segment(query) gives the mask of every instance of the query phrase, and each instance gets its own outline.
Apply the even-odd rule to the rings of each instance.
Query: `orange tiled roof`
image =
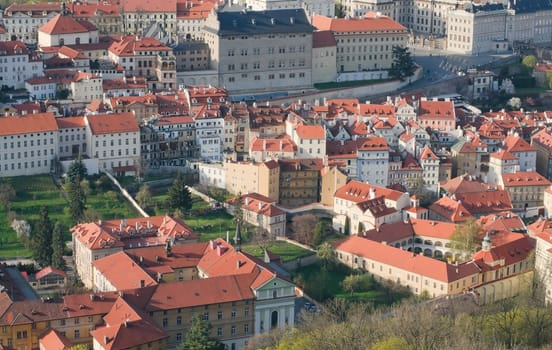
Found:
[[[69,350],[73,345],[71,341],[61,333],[54,329],[50,329],[44,334],[39,338],[40,349],[45,350]]]
[[[368,18],[353,18],[349,19],[341,18],[330,18],[314,14],[312,21],[313,26],[314,26],[320,30],[329,30],[333,32],[345,33],[348,32],[378,32],[382,31],[403,32],[407,33],[408,30],[402,25],[388,17],[384,16]]]
[[[162,43],[158,40],[153,38],[147,37],[137,38],[137,35],[129,35],[124,37],[119,41],[113,42],[109,48],[109,51],[119,57],[126,56],[133,56],[139,54],[141,54],[140,51],[172,51],[172,49]]]
[[[23,42],[19,41],[0,41],[0,56],[23,55],[29,55],[30,52],[27,47]]]
[[[73,17],[66,15],[58,14],[46,23],[39,28],[38,27],[38,31],[48,34],[52,35],[85,33],[87,32],[96,31],[97,29],[93,24],[85,20],[77,21]]]
[[[251,142],[250,146],[250,150],[256,152],[260,152],[264,151],[269,152],[282,152],[293,153],[297,150],[297,146],[295,144],[292,140],[288,138],[270,139],[263,139],[255,137]]]
[[[32,133],[57,131],[59,129],[54,116],[52,112],[44,113],[30,114],[19,116],[9,116],[0,118],[0,135],[7,136],[12,135]]]
[[[385,138],[383,137],[379,137],[373,136],[375,137],[370,137],[363,139],[362,143],[358,146],[358,151],[364,151],[368,152],[375,151],[384,151],[389,150],[389,147]]]
[[[530,172],[519,172],[512,174],[502,174],[503,185],[506,189],[508,187],[531,186],[548,186],[552,183],[537,172],[532,171]]]
[[[496,151],[498,152],[491,153],[490,156],[492,158],[503,160],[516,160],[519,158],[515,156],[515,155],[508,151]]]
[[[420,160],[430,159],[439,160],[439,159],[431,149],[431,148],[426,145],[424,148],[420,157]]]
[[[133,113],[127,112],[99,115],[88,115],[85,117],[93,135],[133,132],[140,132],[139,125],[135,118]]]
[[[63,271],[49,266],[47,266],[36,273],[35,276],[36,279],[39,280],[48,275],[52,273],[58,275],[65,277],[68,275]]]
[[[460,202],[454,200],[447,196],[444,196],[429,206],[429,210],[450,221],[456,223],[467,221],[472,215],[470,213]]]
[[[121,3],[122,10],[126,13],[142,12],[149,13],[147,12],[158,13],[166,13],[164,12],[172,13],[176,13],[176,6],[177,0],[152,1],[154,0],[122,0]]]
[[[155,285],[158,283],[151,276],[144,271],[138,263],[137,263],[124,252],[120,251],[95,261],[92,264],[99,273],[103,275],[106,280],[117,290],[122,290],[142,287]],[[140,285],[142,280],[145,285]]]
[[[535,151],[535,149],[528,143],[520,137],[516,135],[509,135],[505,138],[504,143],[504,147],[507,151],[512,152],[528,152]]]
[[[325,140],[326,137],[324,128],[320,125],[305,125],[301,123],[295,127],[295,130],[299,138],[304,139],[320,139]]]
[[[313,32],[313,49],[316,48],[329,47],[336,46],[336,41],[331,31],[327,30],[323,30],[321,31],[317,31]]]
[[[418,119],[436,119],[455,120],[454,105],[452,101],[426,101],[422,100],[419,102]]]
[[[527,235],[509,233],[516,238],[506,243],[491,248],[489,251],[481,250],[473,255],[473,259],[484,271],[489,270],[501,269],[505,265],[510,265],[526,259],[530,253],[534,250],[535,244],[535,240]]]
[[[351,180],[345,185],[340,188],[336,191],[335,196],[336,197],[357,203],[362,202],[370,197],[370,190],[373,189],[376,197],[381,196],[394,201],[398,200],[403,194],[401,192],[382,187],[377,186],[365,183],[355,180]]]
[[[413,273],[419,274],[446,283],[450,283],[468,276],[477,274],[479,269],[474,263],[470,262],[455,266],[442,261],[420,255],[415,255],[413,253],[357,236],[351,236],[335,244],[335,250],[350,253],[376,261]]]

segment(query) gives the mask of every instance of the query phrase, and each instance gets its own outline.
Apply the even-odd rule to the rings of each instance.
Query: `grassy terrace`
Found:
[[[376,306],[381,305],[390,305],[402,299],[410,296],[411,294],[403,288],[392,286],[394,285],[382,284],[374,281],[373,286],[370,290],[360,292],[350,293],[343,290],[341,283],[346,277],[352,273],[350,268],[341,264],[329,271],[325,270],[317,263],[312,265],[301,267],[293,272],[294,281],[299,285],[303,287],[306,293],[318,301],[324,301],[333,298],[338,298],[350,301],[358,301],[371,303]]]
[[[297,258],[303,257],[315,254],[314,252],[310,251],[289,243],[281,241],[275,241],[270,244],[267,248],[269,251],[280,256],[282,262],[285,262],[293,260]],[[264,253],[261,247],[257,245],[248,245],[243,247],[243,250],[257,257],[264,258]]]
[[[47,175],[6,178],[2,179],[2,183],[8,183],[15,189],[17,198],[11,202],[10,210],[16,213],[18,217],[28,221],[32,224],[37,219],[40,208],[44,206],[48,208],[50,217],[54,221],[60,221],[67,229],[72,225],[69,213],[67,211],[67,202],[61,191],[55,185],[52,178]],[[106,192],[92,190],[88,196],[87,203],[88,209],[95,210],[105,219],[111,219],[125,217],[132,217],[138,215],[133,208],[116,193],[110,193],[106,195]],[[25,249],[8,222],[8,211],[0,207],[0,258],[25,257],[30,256],[30,252]],[[66,239],[70,240],[70,233],[66,231]],[[91,178],[90,183],[95,182]]]

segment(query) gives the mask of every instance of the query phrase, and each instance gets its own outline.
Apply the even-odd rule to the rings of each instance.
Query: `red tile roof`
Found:
[[[250,285],[260,272],[256,270],[252,272],[242,275],[229,275],[186,281],[172,282],[159,284],[155,289],[145,308],[146,311],[168,310],[173,309],[216,304],[247,300],[253,300],[255,297]]]
[[[249,211],[266,216],[271,217],[285,214],[282,210],[274,205],[275,201],[267,197],[257,193],[248,193],[242,196],[242,208]],[[227,202],[232,205],[236,202],[238,197],[235,197],[228,200]]]
[[[314,14],[312,21],[313,26],[314,26],[320,30],[329,30],[333,32],[343,33],[350,32],[379,32],[383,31],[388,32],[401,32],[406,33],[409,31],[405,27],[390,18],[385,16],[381,16],[378,18],[353,18],[349,19],[341,18],[330,18]]]
[[[0,41],[0,56],[24,55],[29,55],[30,52],[27,47],[23,42],[19,41]]]
[[[69,350],[73,345],[71,341],[61,333],[54,329],[50,329],[43,335],[39,338],[40,350]]]
[[[142,12],[165,13],[165,12],[172,13],[176,13],[176,5],[177,1],[175,0],[156,1],[152,0],[122,0],[121,3],[122,11],[126,13]]]
[[[56,118],[57,126],[58,124],[59,129],[76,128],[82,128],[86,127],[84,117],[64,117],[62,118]]]
[[[439,160],[439,159],[431,149],[430,147],[426,145],[424,148],[420,157],[420,160],[430,159]]]
[[[398,200],[403,194],[403,193],[386,188],[373,185],[365,183],[355,180],[351,180],[345,185],[340,188],[336,191],[335,196],[336,197],[357,203],[362,202],[370,197],[370,190],[373,189],[376,197],[381,196],[394,201]]]
[[[508,135],[504,140],[504,147],[507,151],[512,152],[529,152],[533,151],[534,153],[535,149],[532,146],[523,139],[520,137],[516,135]]]
[[[508,151],[500,151],[492,153],[491,153],[490,157],[493,158],[503,160],[516,160],[519,158],[515,156],[515,155]]]
[[[52,112],[44,113],[30,114],[19,116],[9,116],[0,118],[0,135],[4,136],[22,134],[57,131],[59,129],[54,116]]]
[[[324,31],[317,31],[313,32],[313,49],[317,48],[328,47],[336,46],[337,44],[335,39],[331,31],[327,30],[322,30]]]
[[[498,213],[513,209],[511,200],[508,191],[500,189],[495,189],[479,192],[459,193],[453,195],[456,200],[461,202],[462,206],[472,215],[476,215],[492,213]]]
[[[489,251],[481,250],[473,255],[473,260],[484,270],[492,270],[499,269],[506,265],[507,266],[518,262],[527,259],[530,253],[534,250],[535,244],[535,240],[527,235],[510,233],[510,239],[506,242],[497,246],[493,246]],[[493,238],[491,238],[491,242],[493,242]]]
[[[39,31],[51,35],[70,34],[85,33],[93,31],[97,31],[97,28],[91,23],[85,20],[76,21],[73,17],[68,15],[58,14],[43,25],[37,29]]]
[[[479,269],[475,264],[470,262],[456,266],[438,260],[413,253],[357,236],[351,236],[335,244],[335,250],[349,253],[383,263],[408,272],[419,274],[432,279],[448,283],[479,273]]]
[[[358,148],[358,151],[368,152],[377,151],[384,151],[389,150],[389,147],[385,138],[383,137],[378,137],[374,136],[372,137],[364,138],[363,140],[360,144]]]
[[[385,197],[381,196],[373,199],[368,199],[361,202],[356,203],[356,206],[364,213],[370,211],[373,217],[377,218],[382,217],[396,213],[398,211],[394,208],[388,207],[385,204]]]
[[[320,125],[305,125],[301,123],[295,127],[295,130],[299,138],[304,139],[320,139],[325,140],[326,136],[324,127]]]
[[[59,269],[54,268],[50,266],[47,266],[36,273],[35,276],[36,280],[39,280],[46,276],[50,274],[55,274],[63,277],[67,277],[67,274],[63,271]]]
[[[143,54],[139,51],[172,51],[172,49],[162,43],[158,40],[153,38],[147,37],[138,38],[134,35],[130,35],[125,37],[124,37],[119,41],[113,42],[109,48],[109,51],[119,57],[139,55]]]
[[[170,255],[166,254],[165,246],[152,246],[125,250],[126,254],[133,258],[135,262],[139,262],[143,268],[152,268],[161,266],[168,267],[172,269],[176,269],[194,267],[198,264],[208,246],[208,242],[200,242],[196,243],[180,244],[172,246]]]
[[[475,177],[465,174],[467,175],[461,175],[440,184],[440,188],[445,190],[449,194],[457,194],[471,192],[475,192],[486,191],[490,186],[486,184],[479,178]]]
[[[531,186],[548,186],[552,183],[537,172],[518,172],[514,174],[502,174],[503,185],[506,189],[508,187]]]
[[[420,119],[426,119],[455,120],[454,105],[452,101],[426,101],[422,100],[419,102],[418,117]]]
[[[139,132],[140,130],[139,125],[135,118],[134,114],[129,112],[122,113],[97,115],[88,115],[85,117],[93,135],[122,133],[129,132]]]
[[[297,149],[297,145],[289,138],[267,139],[255,138],[250,142],[250,151],[257,152],[282,152],[289,153],[293,154]]]
[[[468,210],[459,202],[454,200],[447,196],[444,196],[429,206],[429,210],[435,213],[441,217],[452,222],[458,223],[463,222],[467,220],[472,216]]]
[[[117,290],[121,290],[137,288],[148,286],[156,285],[157,281],[155,280],[143,270],[139,264],[137,263],[124,252],[120,251],[95,261],[92,264],[97,272],[98,272]],[[142,285],[142,280],[144,284]]]

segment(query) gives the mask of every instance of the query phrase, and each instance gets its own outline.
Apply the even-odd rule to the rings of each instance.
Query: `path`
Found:
[[[121,193],[131,204],[143,217],[149,217],[149,215],[145,210],[141,208],[137,202],[134,199],[127,191],[126,189],[122,187],[116,178],[109,173],[108,172],[104,172],[105,175],[114,183]]]

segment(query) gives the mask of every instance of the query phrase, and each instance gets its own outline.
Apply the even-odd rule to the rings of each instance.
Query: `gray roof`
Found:
[[[546,10],[552,10],[552,0],[510,0],[511,8],[515,9],[516,13],[528,13]]]
[[[230,12],[218,12],[218,19],[220,23],[219,35],[227,35],[283,33],[303,33],[307,32],[312,33],[315,29],[309,22],[304,10],[302,9],[285,9],[281,10],[250,11]]]

